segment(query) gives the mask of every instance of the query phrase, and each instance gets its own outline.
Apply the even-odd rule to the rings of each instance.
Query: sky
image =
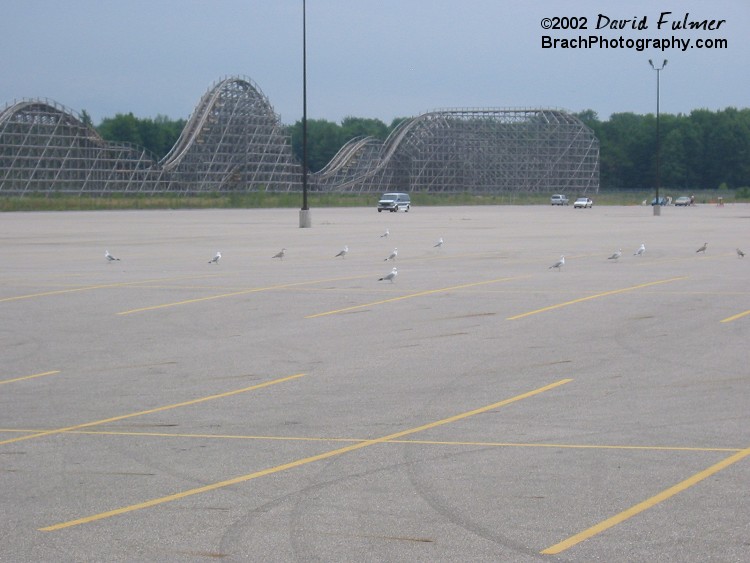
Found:
[[[660,112],[676,114],[701,109],[747,108],[750,104],[750,0],[427,0],[306,0],[307,118],[340,122],[344,117],[377,118],[389,125],[393,119],[445,108],[556,108],[576,112],[593,109],[603,121],[618,112],[656,113],[658,75]],[[226,76],[249,78],[268,99],[284,124],[295,124],[303,115],[303,0],[2,0],[0,27],[0,108],[23,98],[47,98],[79,113],[84,109],[97,125],[105,118],[129,112],[140,118],[187,119],[204,93]],[[672,30],[672,23],[680,24],[687,21],[722,21],[715,30]],[[726,41],[725,48],[698,48],[697,40]],[[584,48],[580,39],[594,36],[609,41]],[[658,74],[649,65],[650,58],[658,68],[666,58],[668,65]],[[653,40],[668,42],[666,51],[655,47]],[[545,35],[558,46],[544,47]],[[565,29],[544,29],[549,24]]]

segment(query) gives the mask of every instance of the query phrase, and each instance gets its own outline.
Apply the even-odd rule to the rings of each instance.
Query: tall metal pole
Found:
[[[656,93],[657,97],[656,102],[656,176],[655,199],[655,204],[653,207],[653,212],[655,216],[660,215],[661,209],[659,197],[660,177],[660,73],[667,64],[667,60],[665,59],[659,68],[655,67],[651,59],[649,59],[650,66],[657,72],[657,89]]]
[[[302,129],[302,150],[303,154],[302,171],[302,181],[303,199],[299,223],[300,228],[307,228],[311,226],[311,220],[308,202],[308,166],[307,143],[307,99],[306,76],[306,0],[303,0],[303,92],[303,106]]]

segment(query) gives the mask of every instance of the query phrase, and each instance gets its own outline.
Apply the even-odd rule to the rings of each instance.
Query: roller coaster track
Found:
[[[208,128],[210,119],[221,109],[222,99],[231,85],[241,85],[249,90],[251,94],[260,99],[260,105],[265,106],[269,113],[273,113],[271,106],[259,88],[248,78],[228,77],[213,85],[202,97],[189,119],[176,143],[167,155],[160,161],[160,165],[166,170],[171,170],[178,166],[186,154],[198,141],[201,135]]]
[[[230,190],[298,191],[301,186],[301,167],[293,157],[287,133],[267,98],[249,78],[229,77],[218,81],[202,96],[170,152],[159,161],[142,148],[105,141],[73,112],[49,100],[24,100],[0,109],[0,193],[55,190],[83,193],[102,193],[113,191],[163,192],[174,191],[185,193]],[[381,190],[509,192],[516,191],[575,191],[579,193],[598,190],[598,141],[591,130],[570,113],[552,109],[453,108],[433,111],[402,121],[384,141],[366,135],[346,142],[323,169],[311,175],[311,183],[316,190],[373,192]]]

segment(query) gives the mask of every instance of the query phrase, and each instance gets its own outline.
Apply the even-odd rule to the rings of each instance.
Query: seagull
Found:
[[[114,257],[114,256],[110,254],[108,250],[105,250],[105,256],[106,260],[110,263],[114,261],[118,261],[121,259]]]
[[[621,249],[619,249],[607,258],[610,260],[614,260],[616,261],[621,257],[622,253]]]
[[[705,254],[705,252],[707,248],[707,242],[704,242],[704,243],[700,248],[696,250],[696,253],[701,253],[701,252]]]
[[[635,253],[634,251],[634,255],[641,256],[645,254],[646,250],[645,243],[642,243],[641,245]]]
[[[343,249],[336,255],[334,257],[340,257],[344,258],[346,254],[347,254],[349,250],[347,245],[345,245]]]
[[[380,238],[386,238],[390,235],[388,227],[382,235],[380,235]]]
[[[285,253],[287,249],[286,248],[282,248],[281,251],[280,251],[271,258],[278,258],[281,260],[283,260]]]
[[[377,280],[380,281],[389,280],[392,284],[394,280],[394,279],[398,274],[397,269],[398,268],[394,267],[391,272],[385,275]]]
[[[741,249],[737,248],[736,251],[739,258],[743,258],[745,255],[745,254]]]
[[[442,237],[440,237],[440,238],[437,242],[433,247],[436,248],[441,248],[444,243],[444,241]]]
[[[555,263],[551,266],[550,265],[549,269],[554,269],[552,268],[558,269],[559,272],[565,263],[565,259],[564,255],[561,255],[560,259]]]
[[[208,262],[209,264],[214,263],[218,264],[220,259],[221,259],[221,252],[217,251],[217,252],[213,258]]]
[[[391,253],[384,261],[395,260],[397,256],[398,252],[397,248],[394,248],[394,249]]]

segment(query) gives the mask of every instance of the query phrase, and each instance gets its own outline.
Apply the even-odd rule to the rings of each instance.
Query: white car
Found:
[[[570,204],[568,199],[565,195],[561,194],[554,194],[553,196],[552,194],[550,201],[551,205],[566,205]]]
[[[593,201],[589,198],[584,197],[580,197],[574,202],[573,207],[576,208],[591,208],[593,205]]]
[[[410,196],[405,193],[385,193],[380,199],[378,203],[378,212],[382,212],[384,210],[391,212],[396,212],[400,210],[407,212],[410,210]]]

